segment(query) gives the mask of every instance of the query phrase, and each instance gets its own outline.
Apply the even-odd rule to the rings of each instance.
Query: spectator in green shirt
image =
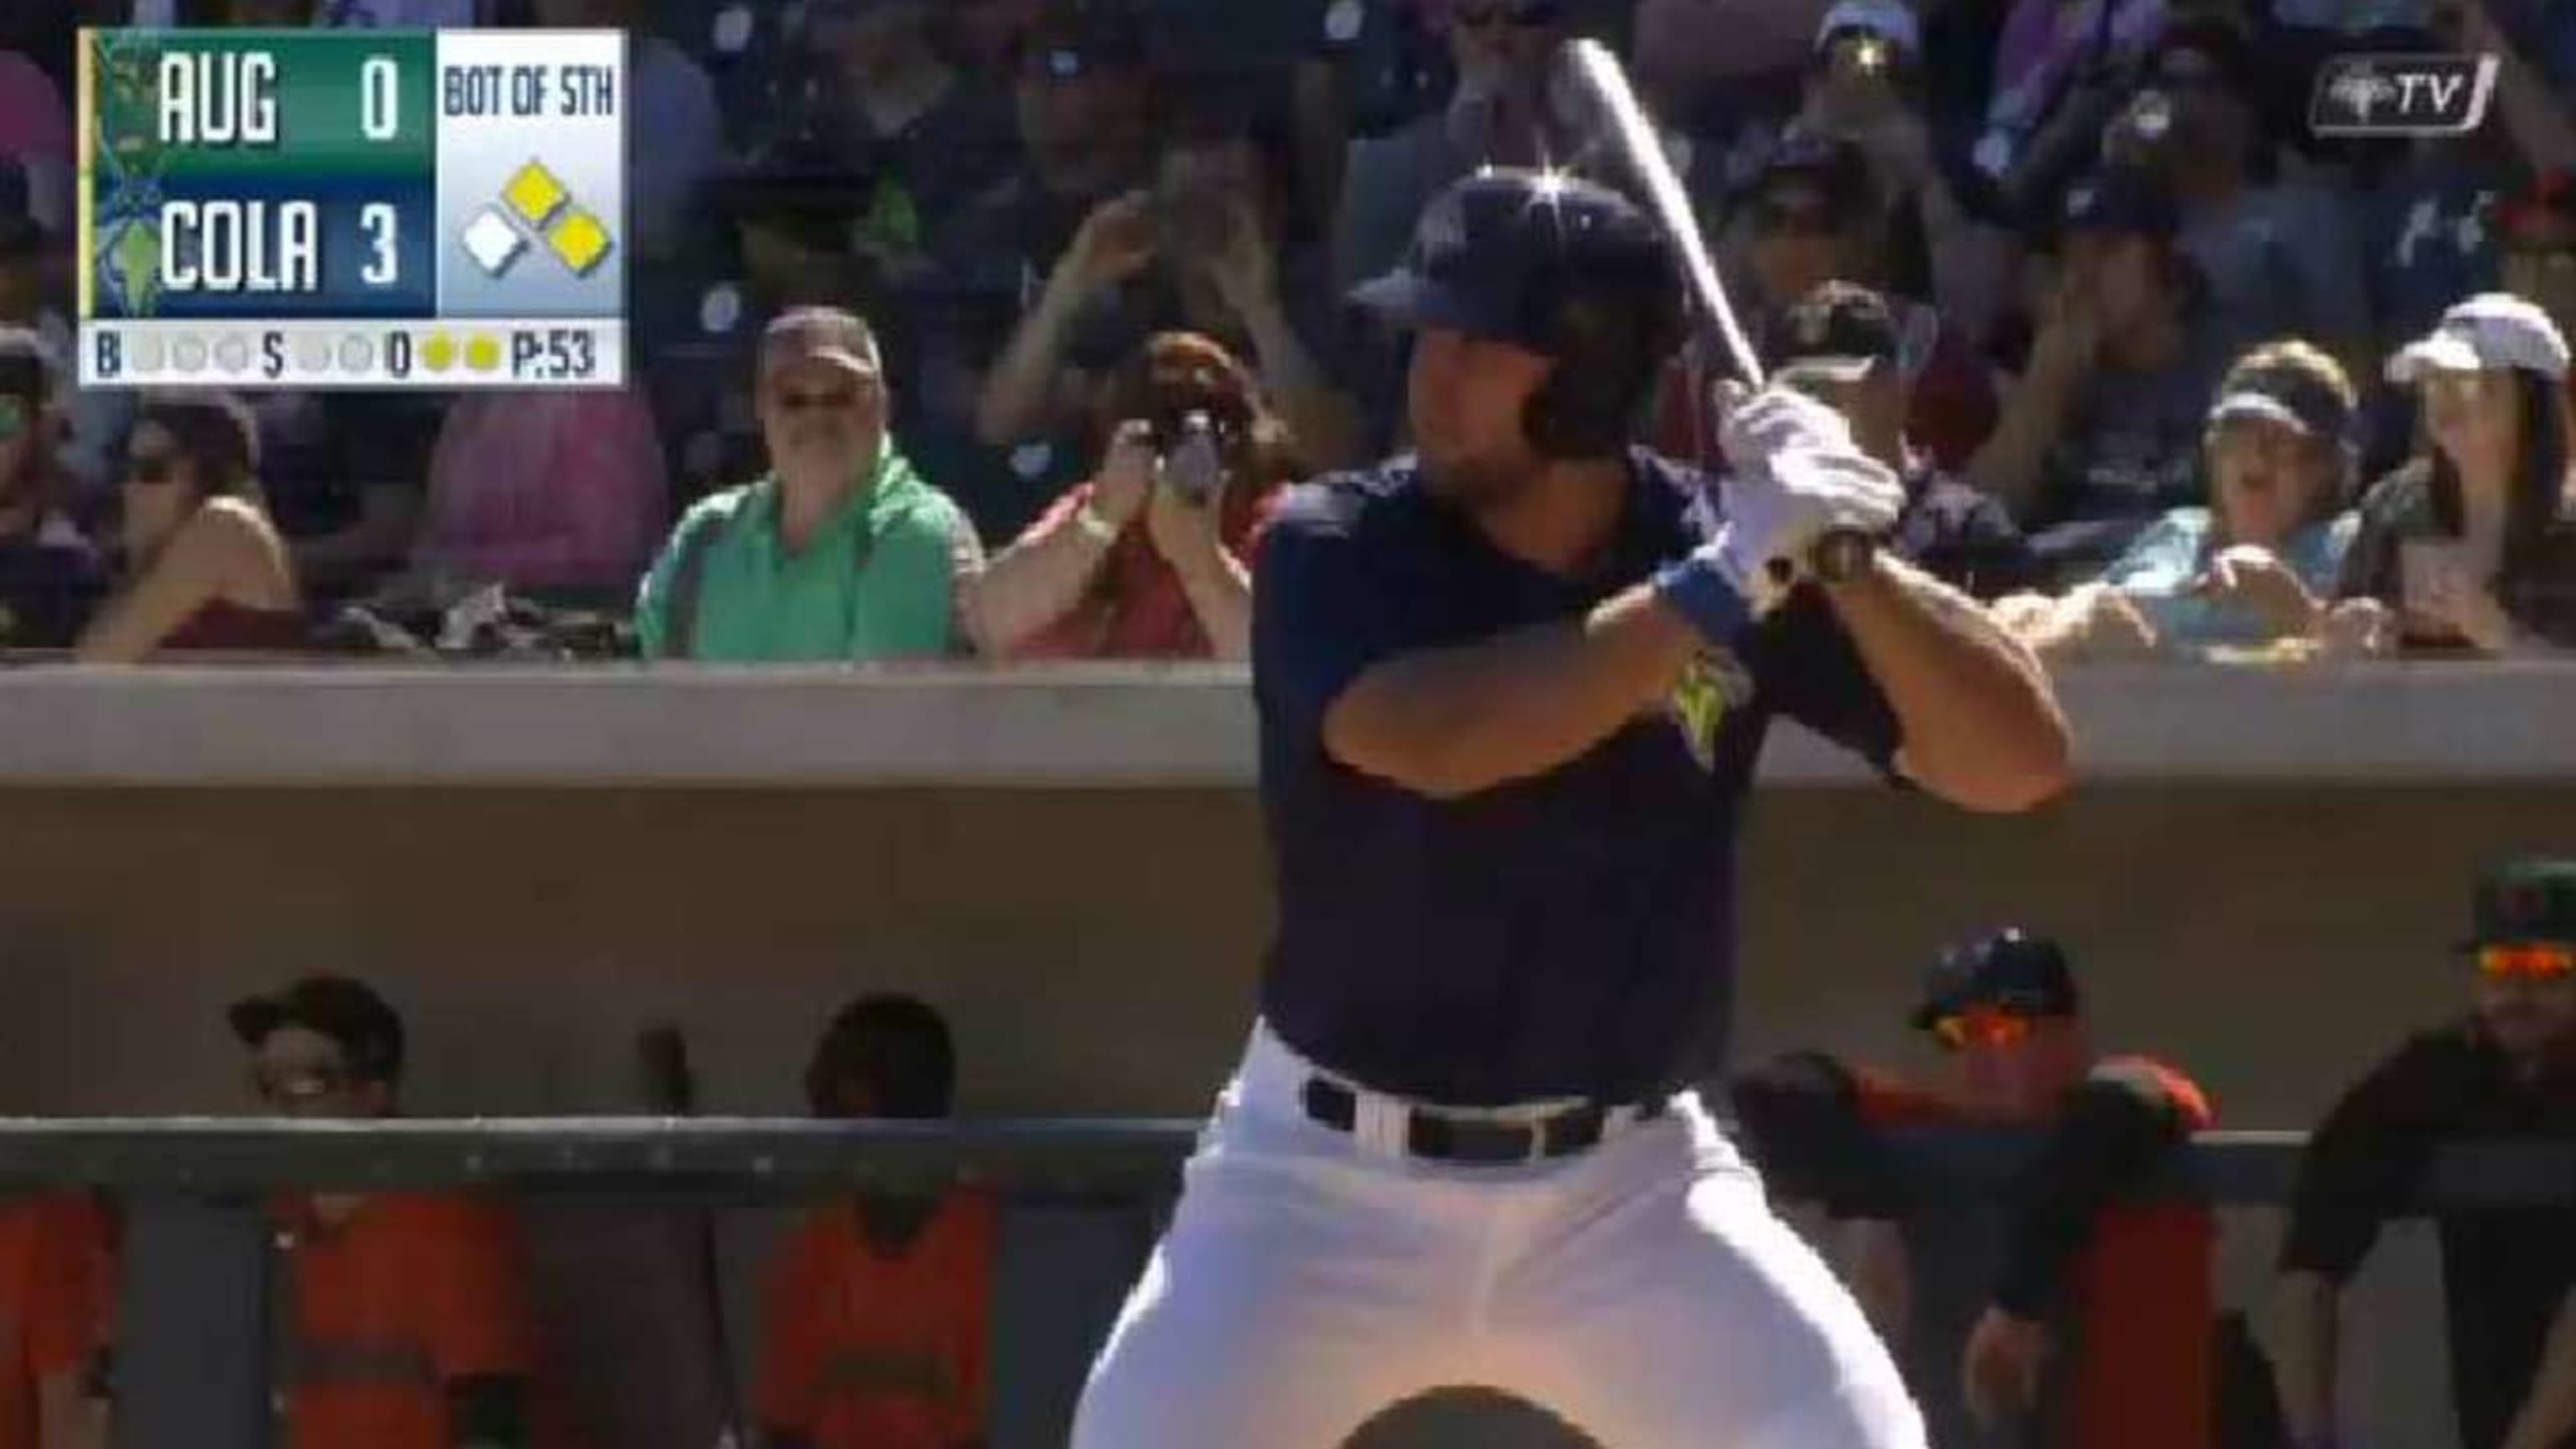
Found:
[[[887,385],[876,340],[865,322],[844,310],[817,307],[787,311],[765,330],[759,355],[758,412],[772,471],[759,481],[709,497],[684,516],[643,582],[637,625],[648,658],[727,662],[865,661],[948,657],[966,652],[957,603],[960,590],[983,569],[982,550],[962,509],[916,473],[887,435]]]

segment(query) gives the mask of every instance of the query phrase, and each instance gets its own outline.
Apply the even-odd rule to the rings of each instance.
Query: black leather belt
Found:
[[[1447,1114],[1431,1108],[1413,1107],[1406,1110],[1405,1147],[1407,1154],[1429,1160],[1476,1164],[1504,1164],[1565,1157],[1600,1144],[1612,1108],[1586,1102],[1528,1120],[1510,1121]],[[1309,1077],[1302,1090],[1302,1105],[1309,1118],[1320,1125],[1345,1133],[1355,1131],[1359,1097],[1352,1089],[1322,1077]],[[1636,1105],[1635,1121],[1649,1121],[1663,1116],[1667,1106],[1659,1099]]]

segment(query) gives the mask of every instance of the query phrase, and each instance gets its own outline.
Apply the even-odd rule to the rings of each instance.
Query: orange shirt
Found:
[[[771,1263],[765,1310],[766,1336],[757,1398],[762,1427],[805,1435],[816,1449],[944,1449],[985,1435],[987,1344],[998,1213],[990,1195],[965,1189],[949,1195],[901,1257],[886,1257],[869,1242],[855,1203],[839,1202],[815,1211]]]
[[[390,1194],[370,1197],[345,1222],[324,1227],[303,1199],[282,1206],[281,1240],[290,1266],[294,1324],[274,1366],[284,1398],[289,1449],[450,1449],[447,1389],[458,1380],[477,1377],[535,1377],[533,1335],[517,1226],[504,1207],[476,1196],[446,1194]]]
[[[2215,1221],[2208,1207],[2194,1202],[2116,1203],[2104,1209],[2062,1283],[2073,1352],[2054,1367],[2063,1382],[2054,1397],[2063,1415],[2039,1443],[2076,1449],[2199,1449],[2212,1443],[2216,1301],[2214,1265]],[[1934,1094],[1864,1072],[1857,1074],[1863,1114],[1878,1127],[1932,1126],[1961,1120],[1954,1106]],[[2143,1072],[2154,1080],[2190,1132],[2209,1130],[2215,1116],[2200,1088],[2176,1070],[2142,1057],[2109,1058],[2096,1069]]]
[[[84,1194],[14,1200],[0,1207],[0,1449],[33,1449],[39,1441],[38,1385],[46,1378],[80,1371],[106,1343],[113,1314],[115,1279],[108,1218],[98,1202]]]

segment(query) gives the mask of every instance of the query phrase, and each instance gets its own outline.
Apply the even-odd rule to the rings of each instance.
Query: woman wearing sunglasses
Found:
[[[2375,486],[2363,501],[2361,527],[2346,562],[2339,603],[2329,620],[2329,641],[2350,652],[2383,653],[2398,649],[2501,655],[2548,647],[2576,647],[2576,487],[2571,489],[2566,339],[2538,306],[2507,294],[2489,292],[2453,306],[2430,334],[2400,351],[2388,367],[2390,380],[2419,389],[2422,445],[2417,457]]]
[[[129,439],[127,466],[121,489],[120,571],[115,595],[78,642],[76,657],[87,663],[134,663],[178,653],[292,650],[305,642],[300,599],[285,544],[259,501],[256,424],[246,407],[228,394],[159,395],[144,401]]]
[[[55,456],[56,434],[50,364],[38,335],[24,329],[0,328],[0,648],[60,650],[70,648],[104,591],[104,572],[94,548],[58,506],[68,482]]]

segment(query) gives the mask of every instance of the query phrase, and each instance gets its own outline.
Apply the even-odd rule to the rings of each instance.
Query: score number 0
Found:
[[[370,56],[360,67],[360,116],[362,136],[371,143],[395,140],[399,130],[399,68],[390,57]],[[399,268],[397,244],[398,210],[392,204],[378,202],[365,204],[360,213],[360,224],[366,232],[374,256],[360,273],[364,285],[381,288],[396,284]]]

